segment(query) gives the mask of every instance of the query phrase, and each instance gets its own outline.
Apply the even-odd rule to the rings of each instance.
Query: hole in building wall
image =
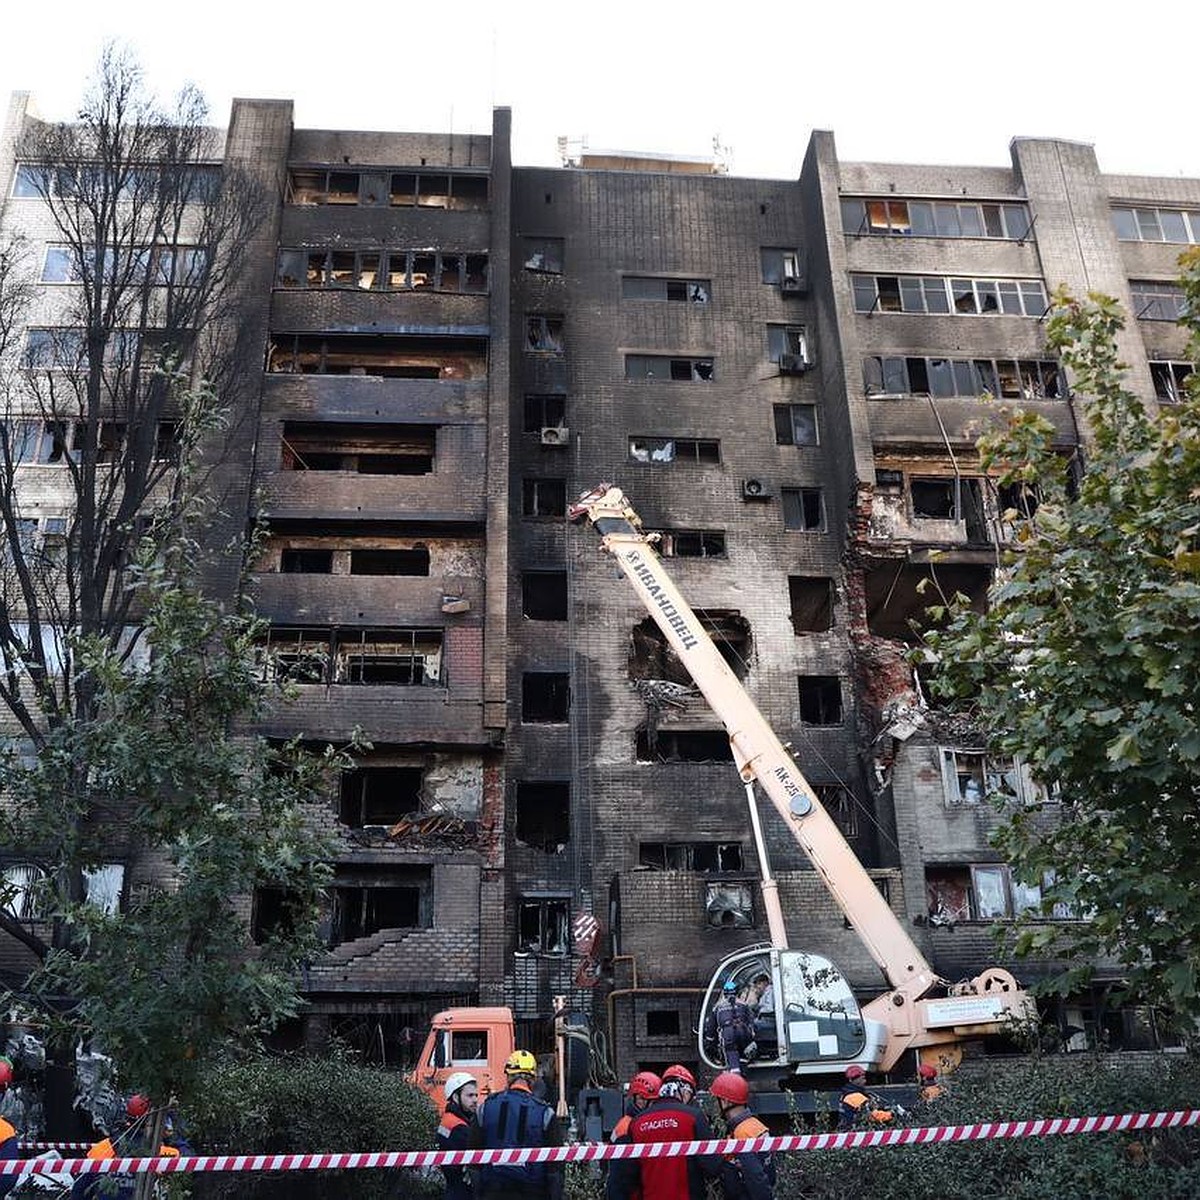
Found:
[[[867,569],[864,576],[868,626],[872,635],[914,644],[919,641],[921,632],[932,626],[927,610],[930,606],[943,604],[956,593],[966,595],[975,611],[984,612],[991,575],[990,568],[982,565],[945,563],[931,564],[915,564],[899,561],[878,564]]]
[[[665,680],[691,687],[695,683],[670,645],[665,635],[653,619],[648,617],[633,627],[627,672],[631,680],[650,679]],[[702,626],[712,639],[723,658],[739,679],[744,679],[748,671],[752,647],[750,623],[735,610],[697,609],[696,614]]]
[[[742,844],[738,842],[697,841],[693,842],[644,842],[639,844],[639,866],[661,870],[682,870],[706,873],[739,872],[743,869]]]
[[[281,550],[280,569],[281,573],[320,574],[329,574],[332,570],[333,552],[330,550],[293,548]]]
[[[562,850],[570,840],[570,788],[567,782],[518,781],[517,785],[515,834],[518,841],[537,849],[552,853]]]
[[[339,471],[372,475],[425,475],[434,470],[437,434],[437,426],[285,422],[282,434],[281,468],[290,471]]]
[[[799,635],[808,632],[823,632],[833,628],[834,588],[833,579],[829,577],[789,576],[788,580],[791,609],[790,613],[794,632]]]

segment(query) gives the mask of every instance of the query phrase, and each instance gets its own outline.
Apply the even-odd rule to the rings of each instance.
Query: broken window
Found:
[[[301,573],[330,574],[332,570],[333,551],[329,550],[302,548],[288,548],[281,551],[279,569],[281,573]]]
[[[768,355],[771,361],[780,364],[782,373],[798,373],[807,367],[809,360],[808,341],[805,327],[800,325],[773,325],[767,325],[768,339]]]
[[[1118,239],[1126,240],[1200,244],[1200,211],[1151,208],[1137,208],[1117,207],[1112,210],[1113,223]]]
[[[566,514],[566,479],[527,479],[523,480],[522,496],[523,504],[523,515],[530,517],[560,517]]]
[[[843,836],[849,841],[858,837],[858,805],[854,794],[842,784],[814,784],[813,789],[822,806],[838,827]]]
[[[1041,317],[1047,306],[1044,284],[1039,280],[997,280],[912,276],[876,276],[855,274],[851,277],[856,311],[869,314],[875,311],[938,314],[1003,314]]]
[[[677,843],[645,842],[639,844],[639,866],[662,870],[680,870],[707,873],[734,873],[743,871],[743,849],[740,842],[697,841]]]
[[[1033,784],[1021,764],[1008,757],[991,755],[981,750],[942,748],[941,759],[945,803],[951,807],[980,805],[987,798],[1013,804],[1033,804],[1045,800],[1044,792]]]
[[[1185,294],[1179,284],[1145,280],[1130,280],[1133,314],[1135,319],[1177,322],[1185,312]]]
[[[910,477],[909,485],[914,518],[957,520],[961,519],[958,478]]]
[[[421,545],[407,549],[367,548],[350,550],[350,575],[389,576],[429,576],[429,550]]]
[[[298,909],[300,898],[297,893],[278,887],[260,887],[255,889],[252,905],[251,932],[253,943],[260,945],[275,938],[288,938],[293,934],[300,913]]]
[[[520,897],[518,915],[517,953],[565,955],[569,948],[569,901],[564,898]]]
[[[803,725],[822,726],[841,725],[843,718],[841,680],[836,676],[800,676],[799,681],[800,720]]]
[[[564,242],[563,238],[543,237],[524,237],[524,268],[530,271],[551,274],[562,274],[564,267]]]
[[[33,864],[18,863],[4,866],[0,875],[0,900],[6,913],[18,921],[31,921],[43,917],[49,901],[45,891],[49,881],[43,869]]]
[[[1029,520],[1036,514],[1040,501],[1037,484],[1015,481],[1010,483],[1000,485],[998,489],[998,505],[1002,519],[1007,515],[1015,514],[1017,519]]]
[[[442,683],[443,632],[438,629],[339,630],[335,640],[334,683],[370,685],[437,686]]]
[[[632,632],[628,670],[630,680],[665,680],[691,687],[693,682],[662,630],[652,618],[647,617],[635,625]],[[695,609],[697,619],[735,675],[741,680],[746,677],[752,652],[750,623],[735,610]]]
[[[711,281],[707,279],[680,279],[646,276],[622,276],[622,298],[677,302],[703,305],[708,303],[711,295]]]
[[[788,576],[790,615],[794,631],[798,635],[808,632],[825,632],[833,627],[834,601],[834,580],[828,577]]]
[[[625,355],[625,379],[630,380],[644,380],[690,382],[711,382],[714,377],[714,366],[712,358],[678,358],[656,355]]]
[[[816,409],[815,404],[774,405],[774,418],[776,443],[782,445],[815,446],[819,444]]]
[[[336,945],[386,930],[429,928],[432,924],[432,870],[428,867],[380,868],[339,868],[332,890],[333,910],[331,945]]]
[[[373,825],[391,825],[405,816],[419,810],[424,773],[420,767],[404,766],[355,767],[342,773],[340,786],[339,819],[345,825],[356,828]]]
[[[727,929],[744,929],[753,927],[753,890],[750,884],[724,881],[704,883],[704,901],[707,924],[712,927]]]
[[[522,675],[522,697],[521,720],[528,723],[564,723],[568,720],[570,703],[569,674],[556,672],[530,672]]]
[[[635,751],[637,762],[685,762],[700,763],[727,762],[732,760],[728,734],[722,731],[707,731],[665,730],[660,729],[652,736],[648,730],[639,730],[636,736]]]
[[[268,347],[267,370],[272,373],[343,375],[404,379],[449,380],[482,379],[486,377],[486,343],[483,339],[391,335],[314,334],[277,334]]]
[[[477,210],[487,207],[487,177],[480,175],[450,174],[443,172],[388,172],[375,169],[359,171],[317,168],[304,168],[291,171],[287,202],[294,205],[351,205],[376,206],[390,203],[394,206],[422,205],[426,207]]]
[[[922,394],[946,397],[954,396],[975,397],[987,393],[996,397],[1034,399],[1061,399],[1066,391],[1058,365],[1053,360],[973,360],[885,357],[864,358],[864,385],[867,396]]]
[[[523,430],[527,433],[540,433],[543,428],[560,428],[566,425],[566,396],[559,394],[535,394],[524,396],[524,411]]]
[[[522,615],[528,619],[542,621],[565,621],[568,616],[568,581],[566,571],[530,571],[522,574]]]
[[[820,532],[825,530],[825,513],[822,489],[818,487],[781,488],[781,502],[785,529],[795,531]]]
[[[296,471],[337,471],[374,475],[423,475],[434,470],[437,427],[376,424],[346,424],[334,422],[285,422],[282,437],[282,469]]]
[[[561,852],[570,840],[570,788],[567,782],[549,782],[517,781],[515,835],[518,841],[537,849],[550,853]]]
[[[1186,381],[1194,374],[1194,366],[1188,362],[1152,361],[1149,365],[1156,397],[1160,402],[1173,403],[1180,403],[1187,395]]]
[[[526,333],[525,350],[557,354],[563,353],[563,317],[540,314],[527,314],[526,319]]]
[[[929,920],[932,925],[953,925],[961,922],[1006,919],[1025,913],[1040,914],[1042,901],[1042,885],[1022,882],[1015,878],[1010,868],[1003,864],[966,864],[950,866],[932,866],[926,868],[926,891]],[[1056,905],[1055,918],[1070,917],[1067,912],[1059,912]]]
[[[696,530],[675,529],[649,531],[657,540],[656,545],[657,553],[663,558],[686,557],[710,557],[714,558],[726,556],[726,536],[724,530]]]
[[[761,248],[762,282],[779,285],[786,279],[797,279],[801,277],[799,252],[793,248]]]
[[[956,238],[999,238],[1022,240],[1028,236],[1031,226],[1028,208],[1026,204],[960,203],[888,199],[846,199],[841,200],[843,231],[848,234],[951,237]]]
[[[678,460],[699,463],[720,463],[719,441],[714,439],[629,437],[629,456],[636,462],[664,464]]]

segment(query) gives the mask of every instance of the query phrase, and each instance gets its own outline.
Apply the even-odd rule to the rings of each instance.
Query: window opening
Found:
[[[437,427],[393,425],[285,422],[282,437],[282,469],[286,471],[336,471],[375,475],[424,475],[434,471]]]
[[[429,576],[430,558],[428,548],[415,547],[408,549],[352,549],[350,553],[350,575],[389,576]]]
[[[651,1009],[646,1011],[646,1036],[651,1037],[676,1037],[680,1035],[681,1028],[680,1015],[677,1009]]]
[[[677,460],[696,463],[720,463],[719,441],[714,439],[629,437],[629,454],[633,461],[654,464],[667,464]]]
[[[516,811],[515,834],[517,840],[536,849],[551,853],[561,852],[570,840],[570,787],[566,782],[546,782],[518,781],[516,793]]]
[[[570,700],[569,677],[567,673],[547,672],[529,672],[522,676],[522,721],[529,723],[565,723],[569,716]]]
[[[837,676],[800,676],[799,681],[800,719],[803,725],[824,726],[840,725],[843,719],[841,681]]]
[[[833,628],[834,598],[834,580],[828,577],[788,576],[788,582],[791,620],[794,632],[799,635],[809,632],[824,632]]]
[[[564,349],[563,336],[563,317],[531,314],[526,316],[526,350],[556,354],[562,354]]]
[[[822,489],[814,487],[786,488],[781,490],[781,501],[785,529],[795,531],[820,532],[825,530],[825,516]]]
[[[524,396],[524,412],[523,431],[527,433],[540,433],[543,428],[552,427],[563,427],[566,423],[566,396],[557,394],[536,394]]]
[[[333,554],[330,550],[295,548],[281,550],[280,573],[321,574],[331,574]]]
[[[728,735],[720,731],[689,731],[660,729],[652,736],[649,730],[639,730],[636,736],[635,749],[637,761],[665,763],[678,762],[704,763],[727,762],[732,760]]]
[[[524,241],[524,268],[530,271],[551,274],[562,274],[564,267],[564,240],[560,238],[538,238],[526,237]]]
[[[714,366],[712,358],[674,358],[670,356],[642,355],[625,355],[625,379],[630,380],[646,380],[684,382],[711,382],[714,377]]]
[[[1130,283],[1134,319],[1176,322],[1183,316],[1186,301],[1182,286],[1172,283],[1133,279]]]
[[[523,500],[523,515],[530,517],[557,517],[564,516],[566,512],[566,479],[528,479],[523,480],[522,496]]]
[[[958,482],[956,478],[911,477],[909,481],[913,515],[917,518],[952,520],[961,520]]]
[[[660,870],[680,870],[707,873],[741,872],[744,868],[741,842],[724,842],[698,841],[677,843],[645,842],[639,844],[639,866]]]
[[[663,632],[652,618],[647,617],[633,626],[628,663],[628,673],[631,680],[664,680],[691,687],[694,682]],[[752,653],[752,640],[749,622],[735,610],[696,609],[697,618],[734,674],[740,679],[746,678]]]
[[[1193,365],[1187,362],[1153,361],[1149,364],[1156,397],[1159,401],[1167,403],[1179,403],[1187,396],[1187,381],[1194,373]]]
[[[706,306],[711,294],[711,281],[707,279],[672,279],[648,276],[622,276],[622,298],[666,302],[679,302]]]
[[[568,616],[568,586],[567,573],[563,571],[543,572],[523,572],[522,579],[522,615],[527,619],[541,621],[565,621]]]
[[[774,405],[774,416],[776,443],[782,445],[817,446],[819,442],[816,409],[815,404]]]
[[[724,881],[704,883],[704,902],[707,923],[710,927],[744,929],[753,927],[753,892],[750,884]]]
[[[726,556],[726,535],[724,530],[694,530],[677,529],[652,531],[657,537],[656,549],[661,558],[707,557],[722,558]]]
[[[356,828],[372,825],[391,825],[405,816],[420,809],[424,771],[420,767],[402,766],[356,767],[341,773],[339,819],[345,825]]]
[[[813,789],[822,805],[847,840],[855,839],[858,835],[858,807],[853,792],[839,784],[814,784]]]
[[[569,947],[568,930],[569,903],[566,899],[554,898],[534,898],[524,897],[518,905],[518,953],[551,954],[559,955],[567,953]]]

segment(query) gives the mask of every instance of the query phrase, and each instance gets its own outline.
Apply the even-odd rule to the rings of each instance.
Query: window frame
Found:
[[[780,494],[784,529],[789,532],[816,533],[824,533],[828,531],[828,516],[824,488],[818,485],[800,485],[781,488]],[[814,524],[808,524],[805,515],[808,509],[806,498],[814,494],[819,508],[819,521]],[[793,514],[798,514],[802,520],[800,524],[789,523],[789,504],[792,505]],[[789,497],[796,496],[795,501],[789,501]]]
[[[991,278],[985,277],[900,274],[884,275],[855,271],[850,273],[852,296],[855,314],[870,316],[876,311],[909,315],[992,316],[1043,317],[1048,305],[1044,281],[1038,278],[1024,277]]]

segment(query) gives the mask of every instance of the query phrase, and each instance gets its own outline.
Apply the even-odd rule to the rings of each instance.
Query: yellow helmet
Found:
[[[521,1075],[535,1076],[537,1072],[537,1061],[533,1054],[526,1050],[519,1049],[510,1054],[505,1063],[504,1072],[509,1077]]]

